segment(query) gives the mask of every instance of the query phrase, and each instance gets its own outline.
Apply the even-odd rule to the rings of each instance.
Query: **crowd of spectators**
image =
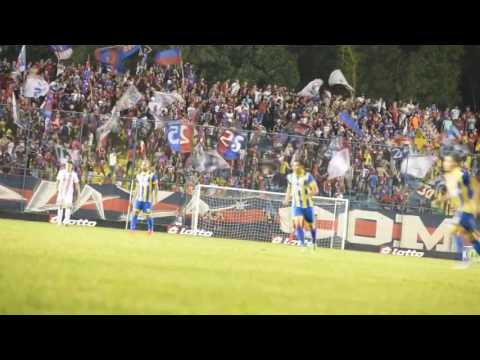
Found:
[[[111,183],[126,187],[134,166],[134,159],[148,158],[152,161],[159,176],[161,189],[190,192],[197,183],[222,185],[283,192],[286,186],[285,178],[293,155],[299,152],[306,156],[307,166],[318,182],[321,195],[349,197],[358,200],[401,204],[417,192],[418,184],[400,173],[401,162],[408,154],[435,153],[439,148],[441,135],[455,130],[454,136],[468,146],[471,152],[467,165],[475,176],[479,174],[478,156],[480,152],[479,126],[480,114],[468,108],[461,110],[457,107],[440,109],[434,105],[422,106],[411,101],[388,101],[350,96],[346,92],[323,89],[316,98],[299,97],[291,89],[273,84],[254,84],[236,79],[212,83],[198,76],[193,65],[185,64],[184,77],[178,68],[153,65],[120,75],[105,67],[93,64],[88,90],[82,91],[84,64],[66,65],[62,74],[57,75],[57,64],[50,60],[28,65],[28,70],[43,76],[50,85],[53,113],[47,126],[42,108],[46,98],[24,98],[22,89],[26,76],[21,74],[12,75],[16,64],[3,59],[0,65],[0,174],[22,175],[27,164],[27,174],[53,180],[63,158],[71,157],[84,183]],[[233,128],[245,133],[247,140],[238,160],[230,161],[231,169],[200,174],[186,167],[189,155],[172,153],[167,141],[164,123],[150,113],[148,104],[155,91],[176,92],[186,101],[161,110],[160,118],[167,121],[179,119],[194,127],[195,144],[201,143],[207,149],[215,149],[223,128]],[[127,88],[133,84],[145,97],[133,108],[122,112],[119,126],[110,133],[105,141],[98,142],[96,130],[110,118],[112,109]],[[350,149],[352,169],[345,178],[331,180],[327,179],[327,168],[332,151],[345,146]],[[363,131],[364,135],[361,139],[337,117],[341,111],[347,111]],[[12,92],[16,95],[19,121],[15,122],[12,113]],[[439,174],[439,162],[429,174],[430,180]],[[416,141],[420,130],[427,141],[420,146]],[[417,196],[421,206],[426,206],[425,198]]]

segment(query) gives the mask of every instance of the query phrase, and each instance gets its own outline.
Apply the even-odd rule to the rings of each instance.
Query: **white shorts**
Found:
[[[65,196],[61,196],[60,193],[57,197],[57,206],[64,208],[71,208],[73,205],[73,194],[68,194]]]

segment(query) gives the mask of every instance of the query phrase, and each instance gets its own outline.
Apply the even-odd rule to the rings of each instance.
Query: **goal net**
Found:
[[[192,229],[194,234],[201,231],[213,233],[213,237],[260,241],[296,245],[296,241],[293,236],[293,223],[290,205],[286,208],[283,204],[285,194],[281,193],[222,187],[211,185],[197,185],[193,196],[186,208],[186,214],[192,215]],[[342,199],[314,197],[315,221],[317,232],[317,246],[321,247],[343,249],[347,232],[348,208],[348,200]],[[305,231],[305,237],[307,241],[311,241],[310,231]]]

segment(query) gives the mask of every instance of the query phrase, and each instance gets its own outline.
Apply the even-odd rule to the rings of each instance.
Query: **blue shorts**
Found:
[[[134,209],[137,210],[141,211],[146,214],[150,214],[152,205],[152,204],[153,203],[144,201],[136,200],[134,204]]]
[[[314,209],[311,207],[306,208],[296,207],[292,207],[292,216],[294,217],[303,216],[304,219],[310,224],[312,224],[314,221]]]
[[[455,223],[463,228],[468,232],[472,232],[477,230],[480,228],[475,216],[469,213],[461,212],[460,212],[456,214],[455,219]]]

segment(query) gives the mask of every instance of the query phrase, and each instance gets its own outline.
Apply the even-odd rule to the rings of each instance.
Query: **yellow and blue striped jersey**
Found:
[[[305,208],[313,207],[313,196],[308,194],[309,187],[314,193],[318,190],[317,184],[314,178],[311,174],[307,172],[300,177],[293,173],[287,176],[287,178],[292,195],[292,207]]]
[[[137,195],[136,200],[140,201],[149,202],[151,203],[153,200],[153,196],[154,186],[157,182],[157,177],[154,173],[142,172],[137,175]]]
[[[445,179],[445,184],[452,202],[453,207],[460,211],[475,215],[479,213],[480,205],[480,188],[477,179],[469,174],[465,169],[457,168],[452,171],[444,175]]]

